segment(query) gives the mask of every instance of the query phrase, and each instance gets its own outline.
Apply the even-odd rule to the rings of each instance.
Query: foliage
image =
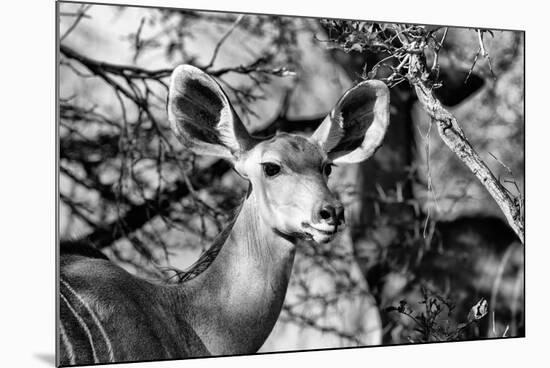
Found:
[[[444,298],[438,294],[422,286],[421,291],[423,298],[418,303],[424,306],[424,310],[420,312],[415,312],[408,304],[406,300],[401,300],[398,306],[390,306],[385,309],[386,312],[397,312],[409,318],[414,322],[416,326],[413,331],[419,336],[415,338],[408,336],[409,342],[430,342],[455,341],[464,339],[467,331],[488,314],[488,303],[484,298],[480,299],[469,311],[466,322],[456,324],[452,317],[455,306],[452,302]]]

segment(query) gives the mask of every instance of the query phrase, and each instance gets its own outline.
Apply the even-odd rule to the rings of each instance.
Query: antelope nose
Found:
[[[318,213],[319,218],[320,222],[324,222],[329,225],[334,225],[338,226],[345,221],[344,216],[344,209],[342,205],[338,203],[337,205],[331,204],[326,204],[322,205]]]

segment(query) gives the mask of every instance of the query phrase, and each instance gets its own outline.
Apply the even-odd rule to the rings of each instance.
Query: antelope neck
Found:
[[[182,285],[186,306],[185,316],[212,354],[235,354],[257,352],[271,331],[279,315],[285,296],[294,258],[295,244],[277,233],[263,220],[259,212],[258,193],[249,189],[249,194],[244,201],[238,214],[232,225],[221,233],[229,233],[218,255],[209,267],[197,277]]]

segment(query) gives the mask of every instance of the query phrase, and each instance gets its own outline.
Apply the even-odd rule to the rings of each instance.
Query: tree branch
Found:
[[[237,18],[232,25],[220,39],[217,43],[215,47],[211,58],[210,61],[205,68],[205,70],[206,70],[213,66],[214,63],[217,57],[219,50],[225,41],[231,34],[241,21],[244,17],[244,14],[240,14]]]
[[[169,190],[165,190],[160,193],[158,197],[147,201],[139,205],[132,206],[123,216],[83,237],[79,240],[93,244],[95,248],[99,249],[107,247],[111,245],[116,241],[141,228],[149,221],[158,215],[164,215],[170,212],[171,205],[180,200],[189,194],[189,188],[185,182],[177,182],[174,189]],[[215,178],[219,178],[231,168],[230,164],[223,160],[219,160],[198,175],[194,175],[192,180],[194,189],[203,188],[209,186]]]
[[[409,72],[409,79],[415,89],[416,94],[424,109],[430,117],[437,125],[439,134],[444,142],[449,148],[472,172],[488,191],[500,208],[505,216],[508,222],[523,243],[524,241],[524,228],[523,219],[521,215],[521,204],[515,202],[508,192],[493,174],[466,138],[456,118],[442,106],[438,99],[434,97],[432,90],[422,78],[422,76],[427,74],[425,65],[418,55],[411,55],[411,62]]]
[[[67,58],[75,60],[94,71],[99,71],[125,77],[132,79],[149,79],[158,80],[170,76],[174,68],[165,68],[153,70],[129,65],[117,64],[100,61],[90,58],[65,45],[60,44],[60,52]],[[216,70],[208,71],[208,74],[217,77],[230,72],[241,74],[248,74],[252,72],[269,74],[277,76],[290,76],[295,74],[284,67],[276,68],[263,67],[271,57],[261,57],[247,65],[242,65],[226,67]],[[195,66],[201,69],[205,67]]]

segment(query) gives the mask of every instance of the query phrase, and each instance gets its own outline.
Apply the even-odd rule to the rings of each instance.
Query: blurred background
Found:
[[[282,130],[306,135],[316,128],[342,94],[384,61],[384,55],[349,37],[347,29],[358,29],[367,37],[373,29],[385,29],[380,23],[116,6],[58,3],[59,25],[59,232],[62,239],[85,239],[126,270],[152,280],[178,282],[178,274],[196,261],[227,222],[230,211],[238,206],[247,186],[225,161],[196,157],[181,146],[169,129],[165,108],[169,76],[175,65],[186,63],[196,65],[217,78],[250,132],[263,136]],[[368,162],[335,168],[328,184],[346,205],[347,229],[330,244],[316,245],[305,243],[299,247],[281,317],[261,351],[270,351],[524,336],[524,247],[508,225],[495,202],[468,169],[448,150],[419,104],[411,87],[405,81],[391,84],[391,124],[382,148]],[[481,33],[469,28],[431,27],[435,35],[444,41],[438,56],[440,88],[435,90],[436,96],[455,115],[475,149],[512,196],[523,206],[524,172],[524,33],[497,30]]]

